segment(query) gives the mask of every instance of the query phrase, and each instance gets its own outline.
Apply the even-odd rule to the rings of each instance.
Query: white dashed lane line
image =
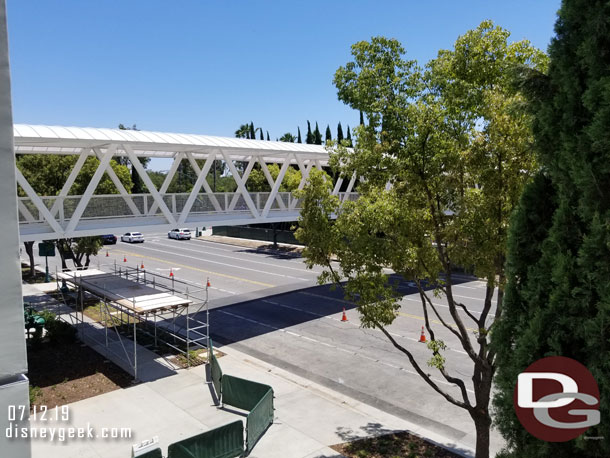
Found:
[[[316,275],[319,273],[306,270],[305,266],[302,268],[291,267],[283,265],[273,264],[272,263],[241,258],[236,256],[231,256],[223,254],[210,253],[207,247],[201,246],[199,250],[196,245],[191,244],[186,245],[175,243],[167,244],[160,241],[152,241],[152,243],[168,248],[180,250],[205,254],[211,256],[224,258],[255,264],[264,265],[268,267],[275,267],[282,270],[287,269],[297,271],[304,274],[312,274]],[[250,255],[254,257],[258,255]]]
[[[207,263],[217,264],[221,265],[225,267],[231,267],[237,269],[250,271],[266,275],[276,276],[281,277],[293,279],[301,281],[312,281],[309,279],[287,275],[269,272],[258,269],[249,268],[237,265],[233,265],[222,262],[214,261],[206,259],[205,260],[199,257],[191,256],[183,254],[179,254],[178,256],[185,258],[193,259]],[[142,246],[141,249],[167,254],[175,255],[177,253],[158,249]]]
[[[216,309],[212,312],[228,315],[235,318],[240,319],[271,329],[275,330],[294,337],[299,338],[340,351],[368,360],[372,361],[403,372],[419,376],[417,372],[372,358],[366,355],[334,345],[320,341],[319,340],[277,327],[255,320],[230,312],[223,310]],[[444,380],[430,377],[434,382],[450,386],[454,386],[454,385]],[[467,389],[468,392],[474,393],[474,391]]]

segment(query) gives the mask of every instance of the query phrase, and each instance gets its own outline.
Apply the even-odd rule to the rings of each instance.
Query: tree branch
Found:
[[[373,323],[383,332],[393,345],[396,348],[405,354],[408,358],[412,366],[415,370],[424,380],[429,385],[437,392],[443,396],[446,400],[453,404],[466,410],[471,410],[470,402],[466,403],[456,399],[444,391],[433,381],[429,375],[424,372],[415,360],[412,354],[407,349],[400,345],[386,329],[378,323],[373,320]],[[460,381],[463,386],[463,381],[456,379]]]

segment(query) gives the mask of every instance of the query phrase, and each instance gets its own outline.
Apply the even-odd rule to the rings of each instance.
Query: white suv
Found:
[[[183,228],[181,229],[172,229],[172,230],[168,232],[168,238],[182,239],[189,240],[191,239],[191,233],[189,229],[187,228]]]
[[[142,233],[138,232],[130,232],[123,234],[121,237],[121,241],[126,242],[132,243],[137,242],[143,243],[144,242],[144,238]]]

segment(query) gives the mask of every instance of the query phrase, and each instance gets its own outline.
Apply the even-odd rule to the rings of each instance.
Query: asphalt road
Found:
[[[302,259],[262,252],[251,249],[199,240],[181,241],[168,239],[166,233],[145,233],[146,243],[107,245],[92,262],[91,266],[109,270],[113,265],[134,267],[143,263],[147,271],[169,276],[170,268],[176,278],[204,285],[210,278],[210,326],[212,338],[220,344],[230,344],[243,352],[320,383],[357,399],[474,447],[474,426],[467,412],[450,404],[423,381],[411,366],[405,355],[393,347],[386,337],[378,330],[361,328],[354,305],[344,300],[339,290],[332,291],[328,285],[318,286],[316,280],[320,268],[307,269]],[[422,306],[414,285],[402,281],[399,290],[404,294],[399,315],[389,329],[400,345],[407,347],[424,370],[431,375],[441,388],[459,398],[458,390],[444,380],[439,371],[427,366],[431,353],[425,345],[417,342],[424,322]],[[433,327],[438,337],[447,343],[446,365],[450,373],[466,380],[471,398],[472,363],[453,334],[447,330],[433,316]],[[485,291],[483,282],[464,277],[454,289],[455,296],[477,316],[481,309]],[[432,298],[442,317],[450,320],[446,301],[441,298]],[[493,433],[492,448],[497,449],[501,445],[499,434]],[[473,333],[475,324],[466,317],[464,321]],[[49,263],[52,271],[59,260],[50,258]],[[341,321],[344,306],[348,322]],[[44,259],[37,259],[38,263],[44,267]]]

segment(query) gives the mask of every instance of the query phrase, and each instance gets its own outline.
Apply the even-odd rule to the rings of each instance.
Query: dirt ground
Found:
[[[50,408],[81,400],[121,388],[131,387],[133,378],[119,367],[107,360],[92,349],[77,341],[71,344],[59,345],[54,346],[48,343],[43,343],[37,348],[28,348],[28,376],[30,380],[30,397],[33,405],[45,405]]]
[[[375,437],[371,437],[335,445],[330,447],[348,458],[393,458],[397,457],[416,458],[422,457],[429,458],[460,458],[458,455],[436,446],[424,440],[417,436],[404,432],[388,434]]]

